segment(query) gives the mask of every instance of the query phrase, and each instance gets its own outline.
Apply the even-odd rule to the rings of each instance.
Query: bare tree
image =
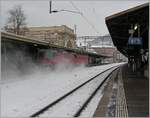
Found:
[[[8,20],[5,26],[4,25],[4,29],[8,32],[14,33],[17,34],[21,34],[25,31],[23,30],[27,30],[26,24],[25,20],[26,22],[26,18],[24,14],[24,11],[23,11],[21,6],[19,5],[18,5],[13,8],[14,9],[9,10],[9,13],[10,17],[9,15]]]

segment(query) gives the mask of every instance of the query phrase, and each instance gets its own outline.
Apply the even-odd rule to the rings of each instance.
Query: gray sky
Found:
[[[2,27],[5,24],[8,16],[8,11],[14,7],[16,5],[22,5],[25,14],[27,18],[27,26],[49,26],[62,25],[66,25],[70,27],[70,28],[74,28],[75,23],[77,26],[77,34],[78,36],[85,35],[103,35],[108,34],[108,31],[105,22],[105,17],[106,17],[113,14],[144,3],[148,2],[148,0],[124,0],[126,1],[118,0],[116,1],[112,0],[108,1],[104,0],[94,1],[75,1],[75,0],[71,2],[70,0],[66,1],[56,1],[56,0],[52,2],[52,8],[57,10],[61,10],[61,9],[77,11],[75,8],[76,7],[82,12],[84,16],[87,20],[84,19],[81,15],[67,12],[61,12],[53,14],[49,14],[49,0],[22,0],[1,0],[1,18],[0,22]],[[75,7],[71,4],[74,3]],[[88,24],[87,22],[88,19]]]

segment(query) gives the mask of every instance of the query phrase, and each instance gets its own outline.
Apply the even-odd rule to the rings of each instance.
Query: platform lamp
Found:
[[[138,28],[138,37],[140,37],[140,26],[137,22],[134,27],[134,31],[136,31]]]
[[[135,30],[139,27],[137,26],[139,25],[135,24],[134,29]]]

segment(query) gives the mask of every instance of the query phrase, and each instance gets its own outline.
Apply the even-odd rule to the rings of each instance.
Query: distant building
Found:
[[[76,35],[74,34],[74,30],[73,30],[70,28],[64,25],[60,26],[56,26],[48,27],[28,27],[28,31],[26,31],[24,35],[27,37],[33,38],[37,40],[44,40],[50,43],[51,44],[57,45],[70,48],[74,48],[76,47],[75,38],[76,40]]]
[[[77,37],[77,46],[81,48],[82,47],[92,47],[90,46],[97,47],[114,47],[113,44],[112,40],[110,36],[111,35],[107,35],[103,36],[81,36]]]
[[[107,62],[105,63],[110,62],[116,62],[125,61],[126,58],[123,56],[122,55],[119,51],[118,52],[115,46],[114,46],[110,35],[107,35],[103,36],[81,36],[78,38],[78,42],[77,43],[78,47],[87,51],[102,55],[110,57],[105,60]]]
[[[84,36],[78,37],[77,41],[78,40],[77,44],[79,48],[84,49],[88,51],[93,52],[99,54],[103,54],[107,56],[113,56],[113,52],[117,50],[116,49],[113,44],[111,37],[108,35],[104,35],[106,36]]]
[[[94,47],[114,47],[111,37],[108,35],[104,36],[100,36],[95,39],[91,41],[87,42],[89,46]]]

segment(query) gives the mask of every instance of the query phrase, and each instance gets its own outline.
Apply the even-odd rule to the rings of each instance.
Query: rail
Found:
[[[30,116],[31,117],[37,117],[38,116],[49,109],[50,108],[58,103],[67,97],[72,94],[79,89],[85,85],[93,80],[97,77],[109,70],[113,69],[111,68],[116,68],[111,72],[110,72],[108,76],[104,79],[93,93],[86,101],[82,107],[76,112],[74,116],[76,117],[80,115],[84,108],[85,108],[92,98],[92,96],[94,96],[100,88],[102,86],[112,73],[112,72],[116,70],[119,66],[116,66],[112,67],[108,69],[104,70],[106,71],[101,72],[95,76],[91,78],[85,82],[80,85],[69,92],[65,94],[61,97],[57,99],[53,102],[49,104],[35,113]]]

